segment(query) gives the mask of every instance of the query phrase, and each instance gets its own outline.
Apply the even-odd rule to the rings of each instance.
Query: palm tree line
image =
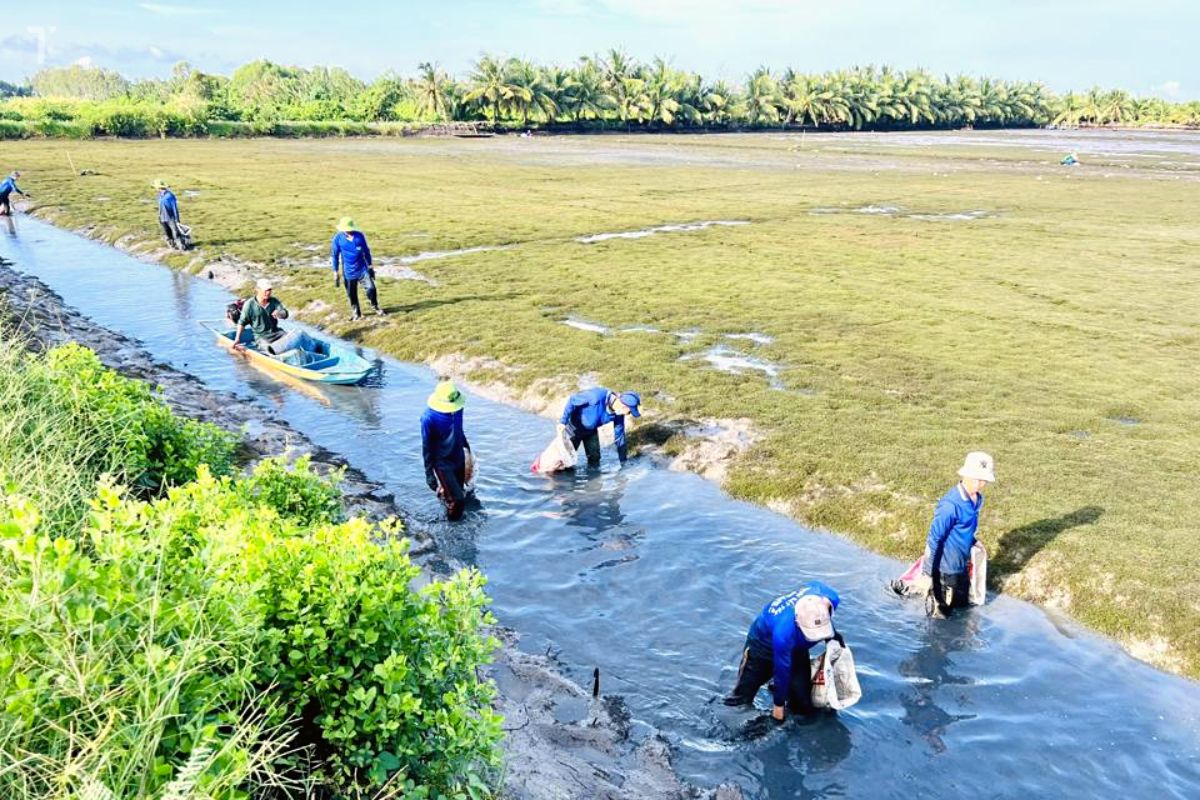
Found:
[[[662,58],[640,64],[616,49],[603,56],[585,56],[574,67],[543,67],[519,58],[500,59],[486,53],[474,65],[466,79],[458,82],[426,63],[418,80],[423,111],[453,121],[485,119],[498,124],[540,125],[606,123],[611,127],[665,129],[741,127],[802,127],[850,130],[1159,123],[1200,125],[1200,103],[1173,103],[1157,98],[1135,98],[1124,90],[1095,90],[1057,95],[1038,82],[1006,81],[961,75],[937,77],[923,69],[897,70],[887,67],[856,67],[818,74],[757,69],[739,87],[674,68]]]
[[[93,67],[48,68],[33,77],[28,87],[3,86],[9,109],[0,99],[0,119],[36,118],[39,113],[69,117],[73,109],[43,106],[63,100],[101,104],[139,104],[184,109],[197,120],[422,121],[484,121],[498,127],[639,130],[697,130],[757,128],[803,128],[845,130],[885,130],[935,128],[1166,124],[1200,126],[1200,102],[1174,103],[1158,98],[1138,98],[1123,90],[1095,89],[1058,95],[1038,82],[1008,81],[962,75],[938,77],[925,70],[867,66],[815,73],[759,68],[738,84],[675,68],[661,57],[644,64],[614,49],[606,54],[582,57],[572,66],[543,66],[527,60],[482,54],[464,78],[456,79],[433,63],[422,63],[412,78],[387,73],[368,84],[335,67],[292,68],[261,60],[241,66],[229,77],[204,74],[182,61],[168,79],[130,82],[116,73]]]

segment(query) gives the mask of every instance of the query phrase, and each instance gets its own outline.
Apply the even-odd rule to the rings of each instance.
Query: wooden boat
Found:
[[[233,337],[236,329],[208,323],[200,323],[215,335],[219,344],[229,351],[246,358],[252,364],[283,376],[324,384],[351,385],[361,382],[374,367],[371,363],[349,348],[309,335],[315,347],[310,350],[294,349],[278,355],[272,354],[254,340],[252,332],[247,329],[243,334],[243,341],[249,338],[244,351],[235,351]]]

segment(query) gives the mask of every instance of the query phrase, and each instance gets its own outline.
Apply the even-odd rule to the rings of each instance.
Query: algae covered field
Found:
[[[24,142],[3,145],[3,168],[21,168],[32,212],[129,247],[157,239],[151,179],[164,178],[174,187],[198,245],[192,253],[164,255],[173,266],[236,280],[266,273],[281,280],[277,294],[306,321],[405,359],[429,361],[453,355],[475,384],[501,384],[535,406],[585,381],[641,390],[647,409],[636,434],[675,453],[689,446],[682,421],[739,421],[750,445],[733,459],[724,482],[728,490],[903,559],[919,554],[933,505],[968,450],[985,449],[996,456],[999,483],[989,491],[981,527],[997,587],[1073,616],[1162,667],[1200,677],[1200,594],[1190,491],[1200,452],[1200,412],[1195,364],[1200,341],[1200,136],[1181,134],[990,134],[758,135],[299,141]],[[353,215],[374,249],[386,317],[352,322],[327,262],[329,236],[339,216]],[[1079,149],[1083,167],[1056,166],[1065,149]],[[512,442],[534,457],[542,442]]]

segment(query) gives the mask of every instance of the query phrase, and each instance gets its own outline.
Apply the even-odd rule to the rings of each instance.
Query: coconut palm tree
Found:
[[[511,89],[510,107],[521,113],[523,126],[528,128],[530,112],[543,112],[548,118],[559,111],[552,96],[547,90],[542,70],[531,62],[513,59],[506,64],[506,78]]]
[[[588,57],[584,57],[577,68],[572,72],[570,82],[564,100],[559,104],[571,113],[577,122],[589,115],[593,119],[598,119],[604,110],[613,107],[613,99],[606,93],[604,74],[596,61]]]
[[[765,67],[761,67],[749,77],[745,92],[745,119],[752,126],[770,125],[779,121],[781,100],[776,80]]]
[[[452,115],[452,82],[447,74],[438,70],[436,64],[424,62],[418,66],[418,77],[413,81],[418,109],[436,119],[449,119]]]
[[[491,109],[493,123],[499,123],[501,108],[511,103],[515,92],[509,81],[508,62],[502,62],[488,54],[484,54],[475,64],[469,78],[469,90],[463,95],[466,102],[479,102]]]

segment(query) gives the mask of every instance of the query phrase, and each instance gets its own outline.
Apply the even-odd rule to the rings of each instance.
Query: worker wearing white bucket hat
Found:
[[[937,505],[927,538],[926,551],[921,572],[931,580],[934,598],[941,610],[968,605],[970,576],[968,567],[972,548],[975,544],[979,515],[984,499],[982,488],[996,481],[994,459],[987,452],[975,451],[967,454],[962,466],[958,471],[959,483],[946,492]]]

